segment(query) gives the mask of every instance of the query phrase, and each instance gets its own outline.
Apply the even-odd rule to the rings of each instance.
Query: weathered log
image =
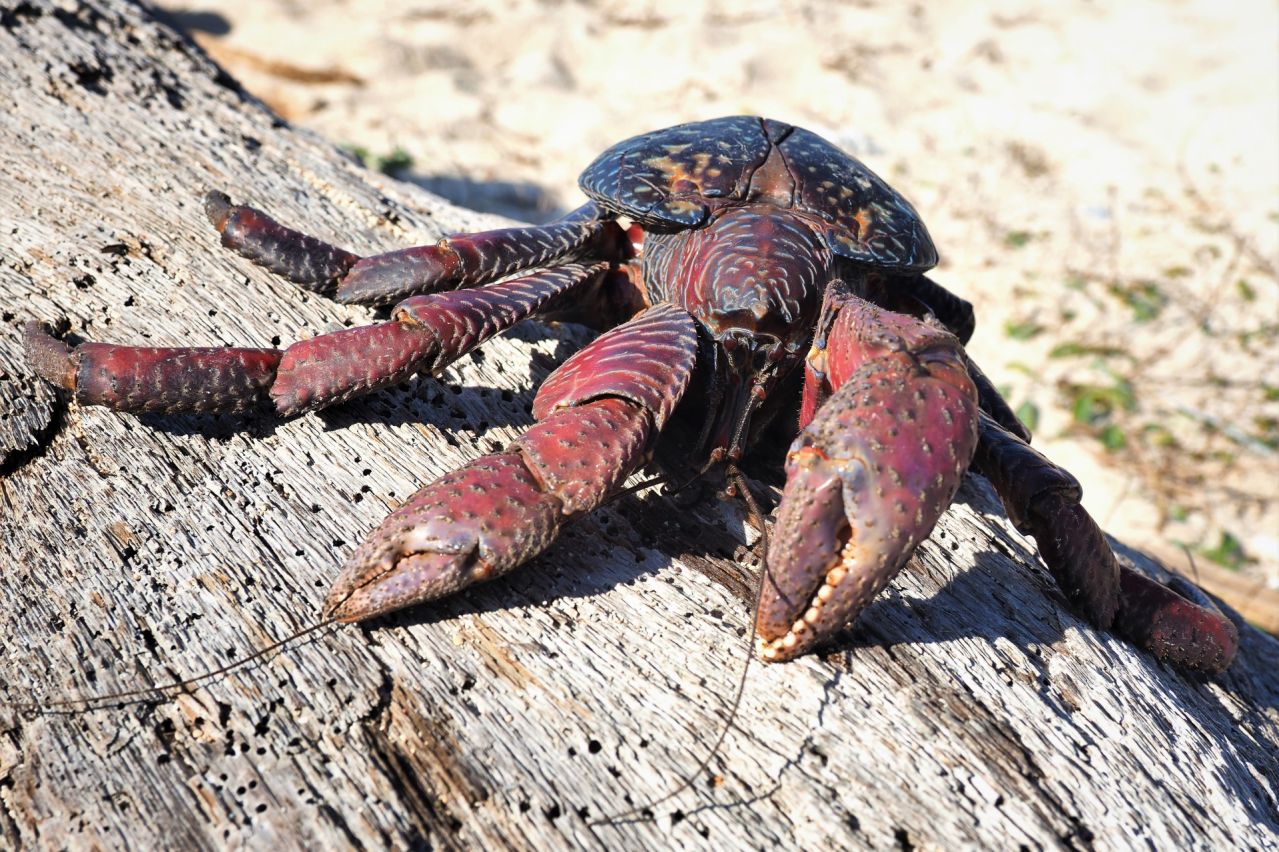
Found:
[[[508,441],[527,423],[534,386],[583,339],[580,330],[531,324],[445,372],[328,412],[291,420],[129,416],[70,405],[33,377],[19,353],[19,321],[66,318],[73,334],[120,343],[269,345],[373,315],[302,292],[223,252],[201,213],[201,195],[215,187],[356,250],[387,249],[486,224],[485,219],[358,168],[325,142],[286,126],[185,40],[123,0],[70,4],[27,2],[0,7],[0,551],[4,559],[0,735],[0,830],[8,847],[410,846],[503,848],[960,846],[1222,848],[1274,846],[1279,828],[1279,641],[1246,627],[1235,668],[1214,682],[1181,675],[1076,618],[982,481],[974,477],[910,566],[832,650],[787,664],[753,667],[737,725],[706,775],[649,819],[602,827],[589,821],[660,796],[693,768],[718,731],[743,660],[754,571],[739,510],[710,501],[689,512],[652,493],[623,499],[573,526],[554,550],[510,577],[364,628],[329,628],[264,661],[158,700],[22,713],[13,704],[130,689],[208,671],[314,621],[326,586],[357,540],[425,480]]]

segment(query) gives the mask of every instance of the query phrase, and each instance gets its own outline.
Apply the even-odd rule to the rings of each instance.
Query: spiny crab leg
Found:
[[[584,290],[607,271],[607,263],[562,265],[524,277],[482,287],[407,298],[392,309],[390,322],[338,331],[293,344],[283,354],[271,396],[279,414],[290,415],[330,405],[400,382],[415,372],[434,374],[498,333],[535,314],[567,294]]]
[[[1023,533],[1034,536],[1043,560],[1068,599],[1099,629],[1113,629],[1133,643],[1180,668],[1216,673],[1228,668],[1238,648],[1238,629],[1194,585],[1173,576],[1163,584],[1118,561],[1097,524],[1080,505],[1082,490],[1075,478],[983,413],[980,422],[980,441],[972,467],[991,481],[1015,525]]]
[[[286,349],[136,347],[90,342],[73,348],[52,337],[44,326],[29,322],[24,328],[24,342],[30,364],[39,375],[71,392],[79,403],[135,412],[247,411],[268,403],[284,417],[331,405],[401,381],[417,371],[434,373],[503,330],[532,315],[564,294],[589,286],[607,272],[607,263],[564,265],[529,276],[483,287],[410,298],[396,306],[389,322],[343,330],[294,343]]]
[[[468,287],[495,281],[517,272],[598,249],[597,257],[610,256],[620,251],[621,242],[604,245],[623,238],[616,223],[600,221],[595,203],[589,203],[548,225],[503,229],[444,237],[436,243],[364,257],[279,224],[266,213],[245,205],[234,205],[224,193],[211,191],[205,198],[205,213],[221,234],[223,244],[254,263],[304,287],[326,293],[336,287],[335,297],[338,302],[389,305],[409,295]]]
[[[1130,642],[1146,649],[1158,658],[1180,668],[1188,668],[1210,674],[1222,673],[1230,667],[1239,647],[1238,629],[1196,585],[1171,573],[1162,583],[1124,564],[1120,563],[1120,598],[1113,629]]]
[[[541,387],[532,408],[537,422],[505,451],[483,456],[427,485],[385,519],[351,556],[325,601],[324,615],[345,622],[358,621],[453,593],[466,586],[505,573],[548,547],[565,522],[600,505],[647,457],[654,440],[687,387],[699,347],[693,318],[682,309],[666,302],[602,336],[560,366]]]
[[[947,331],[905,315],[885,311],[854,296],[838,281],[829,291],[806,368],[804,419],[811,418],[791,447],[787,462],[787,482],[779,509],[757,616],[761,657],[772,662],[790,659],[812,648],[852,621],[896,574],[951,501],[976,446],[977,393],[969,376],[958,340]]]

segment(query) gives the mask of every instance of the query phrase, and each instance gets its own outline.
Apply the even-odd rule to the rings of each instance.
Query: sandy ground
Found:
[[[459,203],[526,220],[545,220],[580,203],[575,175],[599,151],[620,138],[670,124],[725,114],[758,113],[809,127],[860,157],[915,202],[943,255],[937,279],[977,304],[979,327],[970,350],[1034,427],[1037,445],[1079,476],[1089,510],[1111,531],[1175,564],[1215,562],[1279,589],[1279,11],[1271,0],[1162,0],[961,3],[785,2],[488,0],[481,2],[223,0],[215,8],[161,4],[246,86],[291,121],[328,137]]]

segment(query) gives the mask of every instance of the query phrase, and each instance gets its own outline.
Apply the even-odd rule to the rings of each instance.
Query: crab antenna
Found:
[[[220,667],[185,679],[143,688],[99,695],[85,696],[40,702],[13,702],[8,705],[20,712],[36,715],[53,709],[83,705],[85,710],[95,709],[106,702],[120,701],[119,707],[126,703],[123,699],[146,697],[158,699],[173,690],[183,689],[207,680],[226,674],[267,656],[296,640],[336,623],[336,619],[330,618],[309,625],[248,655],[235,660]]]
[[[758,525],[761,534],[760,545],[763,568],[756,588],[747,648],[747,654],[726,719],[712,747],[694,770],[686,775],[679,785],[660,797],[617,814],[589,822],[591,826],[616,825],[635,816],[650,812],[646,819],[654,819],[651,813],[652,809],[668,801],[692,786],[719,753],[729,732],[733,728],[740,708],[753,658],[757,631],[755,614],[758,608],[764,582],[768,573],[768,533],[766,519],[759,507],[749,487],[745,477],[738,468],[730,463],[726,475],[733,482],[746,505],[750,520]]]

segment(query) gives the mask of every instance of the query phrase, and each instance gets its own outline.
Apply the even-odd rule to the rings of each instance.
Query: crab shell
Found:
[[[581,189],[600,205],[623,214],[647,228],[682,229],[700,227],[715,207],[764,201],[805,214],[824,224],[823,236],[831,251],[844,259],[898,273],[922,272],[936,265],[938,257],[930,236],[913,206],[862,163],[810,131],[770,119],[747,116],[735,116],[679,125],[630,138],[612,146],[593,161],[578,178]],[[790,192],[778,193],[775,186],[760,185],[772,155],[779,155]]]

